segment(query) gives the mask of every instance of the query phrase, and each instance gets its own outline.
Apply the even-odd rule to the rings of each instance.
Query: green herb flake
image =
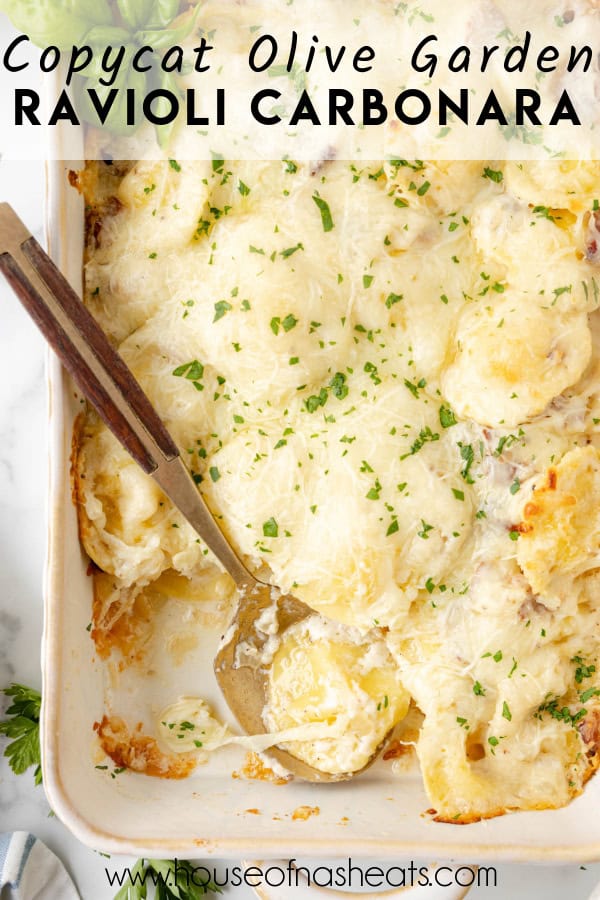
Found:
[[[335,226],[333,221],[331,212],[328,203],[324,200],[316,193],[315,193],[312,198],[320,211],[323,229],[324,232],[331,232]]]
[[[484,170],[482,177],[486,178],[498,184],[503,181],[503,172],[494,170],[488,167],[487,166]]]
[[[288,332],[294,328],[297,324],[298,320],[295,316],[290,313],[282,320],[281,324],[283,328],[284,332]]]
[[[233,308],[231,304],[228,301],[223,300],[217,301],[214,305],[215,314],[213,319],[213,323],[218,321],[225,316],[225,314]]]
[[[390,293],[385,301],[385,305],[389,310],[394,305],[402,301],[404,295],[400,294]]]
[[[264,522],[262,528],[264,537],[277,538],[278,536],[278,525],[273,516]]]
[[[471,474],[471,468],[474,462],[474,450],[472,445],[459,442],[458,445],[460,452],[461,458],[465,463],[461,471],[461,475],[467,484],[474,484],[474,480]]]
[[[444,405],[442,405],[439,410],[439,415],[440,423],[443,428],[448,428],[453,426],[457,424],[457,420],[455,415],[452,409]]]

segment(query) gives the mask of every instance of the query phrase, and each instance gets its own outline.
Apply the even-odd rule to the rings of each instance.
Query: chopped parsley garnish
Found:
[[[518,435],[512,434],[506,435],[500,438],[497,446],[494,452],[494,456],[500,456],[504,450],[504,449],[508,449],[511,445],[524,436],[524,433],[522,429],[519,429]]]
[[[583,708],[573,714],[567,705],[559,707],[559,702],[560,698],[557,696],[553,697],[550,693],[544,702],[538,708],[537,718],[541,718],[542,713],[546,712],[555,720],[564,722],[569,725],[574,726],[587,714],[587,710]]]
[[[403,295],[401,294],[390,293],[385,301],[385,305],[389,310],[394,305],[398,303],[403,299]]]
[[[328,393],[326,389],[322,388],[318,395],[311,395],[305,402],[306,409],[309,413],[313,413],[326,404],[328,397]]]
[[[421,430],[418,438],[413,443],[408,453],[401,455],[399,460],[403,460],[414,454],[420,451],[425,444],[429,442],[437,442],[440,438],[439,433],[433,433],[428,425],[426,428]]]
[[[334,224],[328,203],[324,200],[316,193],[315,193],[312,198],[320,211],[323,229],[324,232],[329,232],[333,230]]]
[[[404,379],[404,384],[407,389],[412,393],[415,399],[419,399],[419,390],[420,390],[426,387],[427,382],[425,378],[421,378],[417,384],[415,384],[407,379]]]
[[[434,526],[431,525],[425,522],[425,520],[421,519],[421,530],[417,532],[419,537],[425,540],[429,540],[429,532],[433,530]]]
[[[177,172],[181,172],[181,167],[177,160],[173,159],[169,159],[169,164],[170,168]]]
[[[250,193],[251,189],[244,182],[240,180],[238,186],[239,193],[243,196],[247,196]]]
[[[201,379],[203,377],[204,367],[198,360],[193,360],[193,361],[182,365],[173,370],[172,374],[177,377],[185,377],[185,378],[193,381]]]
[[[280,326],[287,333],[295,327],[299,320],[294,315],[290,313],[283,320],[279,317],[273,317],[270,323],[270,327],[275,335],[279,334]]]
[[[510,711],[509,707],[506,701],[504,701],[503,704],[502,715],[506,720],[511,721],[512,719],[512,715]]]
[[[299,242],[298,244],[294,246],[281,251],[280,255],[285,259],[290,257],[299,250],[304,250],[303,244]]]
[[[461,458],[465,464],[461,471],[461,475],[467,484],[474,484],[474,480],[470,473],[474,460],[474,450],[472,445],[458,442],[458,446],[460,449]]]
[[[457,424],[457,420],[455,415],[452,409],[447,406],[442,405],[439,410],[439,415],[440,423],[443,428],[448,428],[453,426]]]
[[[491,750],[492,754],[495,755],[495,748],[498,746],[499,742],[499,738],[495,737],[496,736],[492,736],[488,738],[488,742],[490,745],[492,749]]]
[[[395,518],[389,526],[386,533],[386,536],[390,536],[395,533],[399,532],[399,526],[398,522]]]
[[[381,384],[381,378],[379,377],[377,365],[369,361],[365,363],[363,370],[369,375],[374,384],[377,385]]]
[[[333,394],[337,399],[342,400],[348,395],[349,389],[346,383],[347,379],[345,374],[337,372],[330,381],[329,386]]]
[[[545,218],[552,222],[555,222],[555,217],[551,213],[549,208],[545,206],[535,206],[533,209],[533,213],[540,218]]]
[[[485,690],[479,681],[476,681],[473,686],[473,693],[477,696],[485,696],[486,692]]]
[[[211,479],[213,482],[217,482],[220,478],[221,476],[218,467],[214,466],[209,468],[209,472]]]
[[[378,479],[376,479],[375,485],[370,489],[366,495],[366,499],[373,500],[380,500],[380,494],[382,487]]]
[[[225,316],[226,313],[232,309],[232,305],[228,301],[223,300],[217,301],[214,305],[215,314],[213,319],[213,323],[216,322]]]
[[[482,177],[487,178],[495,183],[500,184],[503,180],[503,172],[501,171],[493,170],[487,166],[484,170]]]
[[[278,536],[278,525],[276,521],[272,516],[265,523],[264,521],[262,528],[264,537],[277,538]]]
[[[575,673],[575,680],[577,684],[582,684],[583,679],[590,678],[596,671],[596,665],[586,665],[582,657],[578,655],[571,659],[571,662],[576,664],[577,666]]]

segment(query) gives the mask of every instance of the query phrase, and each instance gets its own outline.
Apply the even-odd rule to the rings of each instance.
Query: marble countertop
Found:
[[[42,628],[42,575],[45,547],[45,501],[47,458],[45,365],[46,350],[42,339],[4,282],[0,284],[0,688],[14,681],[40,687],[40,644]],[[108,900],[114,896],[114,889],[109,888],[105,872],[134,862],[124,857],[107,859],[80,844],[50,812],[42,787],[35,787],[30,773],[17,777],[12,774],[5,759],[0,759],[0,831],[19,829],[35,832],[65,862],[84,900]],[[499,900],[533,898],[585,900],[600,879],[600,864],[582,866],[541,866],[503,865],[498,867],[498,888],[475,888],[468,896],[474,900],[489,896]],[[11,162],[5,153],[0,160],[0,200],[11,202],[38,239],[43,240],[44,162]],[[254,894],[247,888],[228,888],[225,896],[234,900],[249,900]],[[3,697],[0,701],[0,717],[7,704]],[[0,738],[0,751],[6,742]]]

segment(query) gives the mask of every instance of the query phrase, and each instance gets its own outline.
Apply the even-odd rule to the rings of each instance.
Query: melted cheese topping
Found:
[[[541,164],[379,162],[363,167],[342,163],[165,163],[136,163],[110,190],[118,199],[91,246],[86,270],[87,302],[157,407],[229,538],[251,566],[325,616],[365,635],[376,625],[387,628],[381,677],[396,701],[390,722],[401,715],[406,691],[425,716],[416,747],[432,804],[442,819],[462,822],[512,809],[559,806],[578,793],[596,762],[595,729],[583,726],[595,715],[598,653],[597,512],[600,408],[595,219],[599,165],[552,162]],[[92,415],[80,436],[77,479],[82,537],[91,557],[125,589],[147,585],[169,569],[193,579],[220,568],[193,532]],[[305,720],[297,702],[304,680],[317,720],[361,691],[377,700],[357,676],[358,637],[315,643],[298,634],[285,640],[273,660],[269,726],[284,727]],[[381,737],[353,719],[341,757],[297,745],[296,752],[343,772],[367,757]],[[322,692],[324,664],[338,687],[332,706]],[[102,166],[86,176],[107,181]]]
[[[300,740],[287,743],[285,749],[319,770],[332,774],[355,772],[366,766],[393,727],[406,715],[411,700],[400,681],[384,641],[379,637],[362,637],[353,630],[343,629],[317,616],[306,619],[286,631],[269,669],[268,698],[265,713],[265,723],[270,731],[297,726],[308,731]],[[308,729],[316,723],[341,726],[339,736],[309,739]]]

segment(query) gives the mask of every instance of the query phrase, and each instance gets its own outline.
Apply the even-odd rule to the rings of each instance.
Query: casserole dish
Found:
[[[43,717],[44,774],[49,800],[57,813],[82,841],[105,850],[156,856],[220,855],[237,857],[250,851],[262,856],[299,853],[329,856],[343,852],[391,856],[425,854],[444,858],[585,860],[599,856],[600,838],[593,814],[596,804],[596,783],[565,809],[541,813],[520,813],[514,823],[509,817],[473,824],[464,830],[434,822],[424,813],[428,803],[416,772],[393,778],[379,765],[354,782],[328,786],[265,783],[231,776],[243,763],[233,747],[222,753],[208,766],[184,781],[151,780],[107,766],[95,743],[94,725],[103,718],[106,679],[113,680],[109,687],[119,693],[120,706],[130,720],[146,720],[178,694],[195,691],[219,707],[219,697],[211,667],[215,632],[203,630],[193,653],[175,667],[166,656],[154,655],[147,672],[118,677],[100,665],[88,636],[92,583],[78,545],[75,513],[70,504],[69,460],[72,425],[81,403],[54,362],[51,366],[51,430],[50,540],[47,577],[44,646],[45,703]],[[50,169],[48,230],[52,255],[76,288],[80,287],[83,247],[83,211],[81,201],[68,184],[68,172],[82,163],[56,163]],[[293,814],[299,806],[319,810],[309,821]]]

